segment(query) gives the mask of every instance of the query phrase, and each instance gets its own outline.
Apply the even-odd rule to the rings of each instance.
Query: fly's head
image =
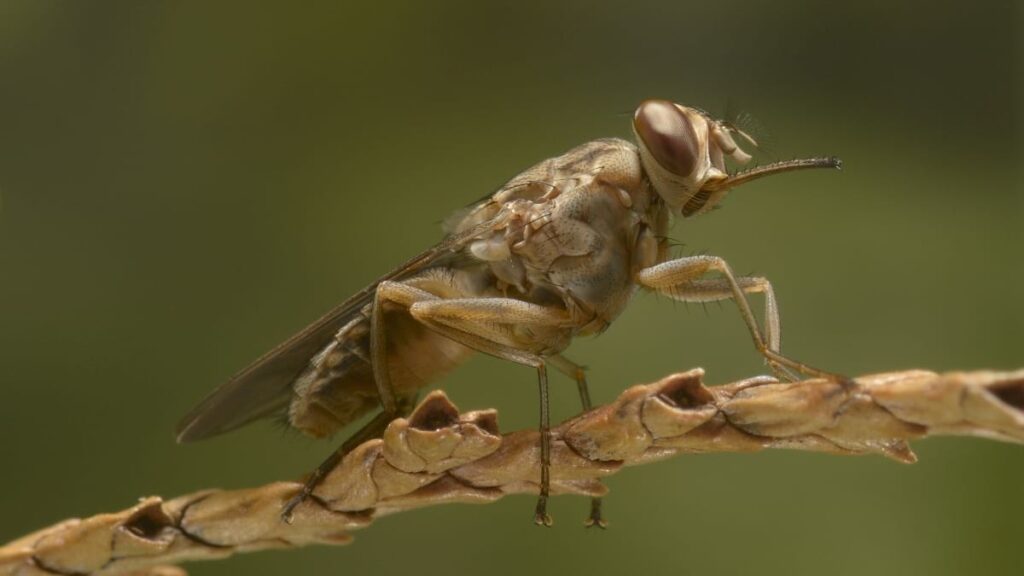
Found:
[[[794,160],[772,164],[730,174],[725,164],[727,156],[740,165],[747,164],[752,157],[738,146],[733,136],[737,135],[755,145],[752,138],[728,124],[713,119],[701,111],[665,100],[652,99],[642,102],[634,114],[633,127],[638,144],[642,164],[654,188],[674,213],[687,217],[705,212],[717,205],[731,188],[764,176],[785,171],[809,168],[840,168],[841,162],[835,158],[818,158]]]

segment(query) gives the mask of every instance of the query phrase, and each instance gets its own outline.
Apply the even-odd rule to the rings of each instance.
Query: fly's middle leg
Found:
[[[693,256],[672,260],[641,270],[637,275],[637,282],[641,285],[681,301],[704,301],[731,298],[736,304],[758,351],[777,375],[786,379],[793,379],[791,370],[808,376],[826,378],[839,384],[848,392],[856,389],[856,383],[849,378],[820,369],[784,356],[779,350],[780,340],[778,310],[774,295],[769,283],[765,279],[736,277],[729,266],[723,259],[713,256]],[[764,292],[766,297],[766,319],[768,326],[767,336],[763,334],[747,300],[746,292]],[[719,280],[702,280],[701,277],[710,272],[716,272],[723,277]]]
[[[593,409],[584,367],[573,362],[561,354],[548,357],[548,362],[558,370],[576,381],[582,408],[585,413]],[[594,526],[603,529],[607,529],[607,522],[602,515],[602,499],[594,496],[591,500],[591,507],[590,514],[583,524],[588,528]]]
[[[586,379],[585,368],[573,362],[564,356],[560,354],[551,356],[548,359],[549,363],[558,370],[576,382],[581,405],[584,412],[590,411],[592,407],[588,384]]]

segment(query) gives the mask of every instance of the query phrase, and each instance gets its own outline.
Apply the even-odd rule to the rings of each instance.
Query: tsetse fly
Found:
[[[617,138],[595,140],[534,165],[454,218],[444,239],[366,287],[297,334],[275,347],[209,395],[179,423],[178,442],[192,442],[223,433],[264,417],[283,416],[290,426],[312,437],[326,437],[372,411],[378,414],[349,438],[310,477],[303,490],[281,511],[285,521],[347,452],[365,440],[380,436],[389,421],[411,411],[419,390],[440,378],[474,353],[481,352],[536,369],[539,381],[541,470],[535,523],[551,525],[546,509],[549,490],[550,447],[547,370],[549,366],[576,380],[584,411],[591,407],[583,368],[561,354],[575,338],[602,332],[617,318],[640,287],[689,303],[733,299],[759,353],[778,376],[792,380],[797,372],[851,385],[850,381],[780,354],[780,327],[775,295],[767,278],[736,276],[724,259],[706,255],[670,258],[667,236],[673,218],[697,216],[719,205],[729,190],[762,177],[795,170],[841,167],[838,158],[797,159],[729,172],[725,159],[744,166],[751,158],[736,141],[757,145],[746,133],[695,108],[653,98],[640,103],[632,119],[636,144]],[[762,331],[745,295],[760,292],[765,300],[765,327]],[[604,526],[598,499],[593,500],[588,525]]]

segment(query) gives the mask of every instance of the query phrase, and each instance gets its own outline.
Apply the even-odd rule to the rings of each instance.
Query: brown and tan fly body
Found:
[[[478,351],[536,369],[539,383],[541,465],[535,523],[551,525],[546,506],[550,484],[550,449],[547,371],[549,366],[576,380],[584,411],[591,407],[583,368],[562,355],[576,337],[600,333],[615,320],[640,288],[686,302],[734,300],[760,354],[779,378],[794,379],[796,374],[824,377],[852,386],[850,381],[780,354],[780,324],[775,295],[767,278],[735,275],[723,259],[707,255],[671,258],[667,237],[673,219],[697,216],[717,206],[731,189],[772,174],[811,168],[840,168],[838,158],[800,159],[730,171],[726,164],[746,165],[752,158],[736,141],[754,145],[753,140],[731,123],[716,120],[700,110],[664,100],[644,100],[633,115],[635,143],[615,138],[594,140],[529,168],[455,218],[442,241],[391,271],[255,361],[207,397],[179,423],[177,439],[186,443],[221,434],[262,418],[283,416],[290,426],[312,437],[326,437],[375,410],[377,415],[345,441],[309,478],[303,491],[285,505],[281,515],[288,521],[294,508],[307,500],[320,480],[356,445],[380,435],[389,421],[410,411],[420,390],[434,382]],[[751,293],[762,293],[765,303],[764,328],[760,326],[746,297]],[[588,524],[603,526],[599,500],[594,499]]]

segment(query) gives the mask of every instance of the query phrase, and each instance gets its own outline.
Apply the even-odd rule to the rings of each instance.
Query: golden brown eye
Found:
[[[634,127],[637,134],[658,164],[673,174],[684,177],[690,175],[697,166],[698,146],[696,134],[689,120],[677,106],[665,100],[646,100],[638,107],[634,119]]]

